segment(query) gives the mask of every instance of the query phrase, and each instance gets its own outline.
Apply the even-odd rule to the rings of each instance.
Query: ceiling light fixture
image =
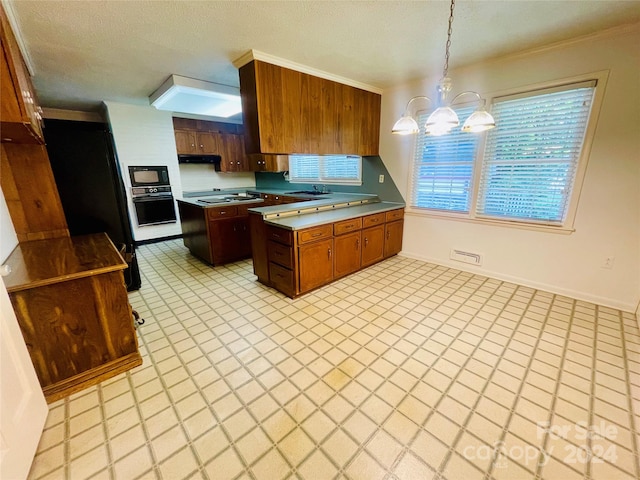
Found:
[[[157,109],[175,112],[195,114],[217,117],[228,118],[241,112],[241,101],[238,87],[233,87],[175,75],[171,75],[149,98],[150,104]]]
[[[459,125],[459,118],[451,106],[464,95],[474,95],[479,106],[467,119],[462,127],[461,132],[481,132],[495,127],[495,120],[485,109],[486,101],[475,91],[466,91],[458,94],[448,103],[447,99],[452,87],[452,82],[448,75],[452,28],[455,0],[451,0],[443,75],[437,87],[438,97],[438,106],[430,115],[425,124],[425,134],[437,136],[446,134]],[[429,97],[423,96],[415,96],[409,100],[402,116],[394,125],[392,129],[392,134],[406,135],[419,133],[419,126],[411,111],[411,104],[417,100],[426,100],[431,104],[435,103]]]

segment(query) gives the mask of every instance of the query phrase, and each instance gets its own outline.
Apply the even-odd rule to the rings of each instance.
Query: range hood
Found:
[[[183,164],[215,164],[219,166],[221,160],[221,156],[217,155],[208,155],[186,154],[178,154],[178,163]]]

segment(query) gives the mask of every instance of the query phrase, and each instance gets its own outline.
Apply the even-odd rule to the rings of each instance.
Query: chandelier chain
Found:
[[[452,31],[452,25],[454,17],[454,12],[455,0],[451,0],[450,13],[448,24],[448,29],[447,40],[445,50],[445,60],[443,72],[443,78],[446,78],[448,73],[450,52],[451,41]]]

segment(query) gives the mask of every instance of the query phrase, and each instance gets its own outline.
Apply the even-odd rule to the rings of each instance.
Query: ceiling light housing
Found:
[[[171,75],[149,98],[150,104],[160,110],[210,116],[215,117],[228,118],[242,112],[239,88],[175,75]]]
[[[448,72],[452,30],[453,14],[456,0],[451,0],[448,32],[445,53],[445,61],[442,78],[437,86],[438,96],[438,107],[430,114],[425,125],[425,131],[426,135],[439,136],[449,133],[460,124],[457,114],[451,107],[460,97],[470,94],[475,96],[479,106],[466,120],[461,130],[463,132],[480,132],[488,130],[496,126],[494,118],[484,109],[486,101],[475,91],[466,91],[457,95],[448,103],[447,97],[452,87],[452,80],[447,76]],[[410,99],[403,115],[394,125],[392,129],[393,134],[405,135],[414,134],[419,132],[418,124],[411,112],[411,104],[418,99],[427,99],[431,104],[435,103],[427,96],[417,96]]]

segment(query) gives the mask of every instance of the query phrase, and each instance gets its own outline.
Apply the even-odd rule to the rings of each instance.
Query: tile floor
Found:
[[[211,269],[190,256],[179,240],[145,246],[139,250],[144,285],[130,300],[147,322],[137,330],[145,364],[137,369],[51,405],[49,417],[29,478],[34,479],[260,479],[300,478],[401,479],[633,479],[639,476],[638,450],[640,426],[640,337],[634,315],[516,285],[397,256],[293,301],[255,282],[250,260]]]

